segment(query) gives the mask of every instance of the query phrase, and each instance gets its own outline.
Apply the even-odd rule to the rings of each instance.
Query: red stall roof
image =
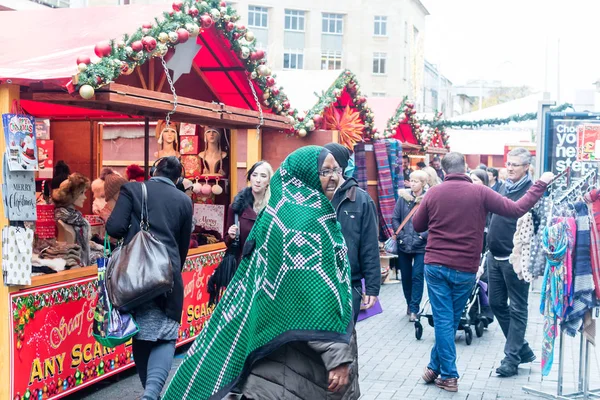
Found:
[[[66,9],[54,9],[19,11],[5,11],[0,13],[0,42],[2,46],[0,61],[0,82],[10,82],[30,86],[42,81],[45,87],[52,86],[64,87],[76,72],[76,58],[81,55],[94,56],[94,47],[97,43],[111,39],[122,39],[123,34],[132,34],[145,23],[153,22],[155,18],[162,18],[163,12],[171,10],[171,3],[148,5],[135,5]],[[202,31],[197,40],[202,46],[194,60],[220,101],[229,106],[255,110],[257,109],[242,62],[234,52],[230,50],[230,44],[214,28]],[[23,29],[24,20],[28,27],[33,27],[28,35]],[[263,95],[258,86],[254,83],[258,96]],[[263,107],[263,112],[271,112],[267,107]]]

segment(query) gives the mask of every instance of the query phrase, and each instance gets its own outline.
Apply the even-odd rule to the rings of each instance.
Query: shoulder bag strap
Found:
[[[416,204],[402,222],[397,230],[396,229],[395,235],[397,236],[400,232],[417,210],[419,205],[417,204]]]
[[[140,225],[141,229],[146,230],[146,232],[149,228],[148,213],[147,198],[147,189],[145,183],[141,183],[142,191],[142,197],[141,214]]]

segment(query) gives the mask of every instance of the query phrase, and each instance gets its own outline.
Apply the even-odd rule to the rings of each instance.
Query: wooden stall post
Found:
[[[4,350],[0,354],[0,399],[10,399],[10,379],[11,375],[10,354],[10,340],[12,333],[10,330],[10,319],[12,316],[9,301],[9,288],[0,281],[0,348]],[[0,84],[0,114],[10,113],[13,101],[19,100],[20,92],[20,88],[18,85],[6,84]],[[0,202],[0,229],[9,224],[8,220],[4,215],[3,202]],[[0,140],[0,155],[3,157],[5,153],[5,142],[3,137]],[[0,182],[2,175],[3,163],[0,161]],[[3,136],[4,129],[1,119],[0,122],[1,131]],[[2,245],[0,240],[0,254],[2,251]],[[0,258],[0,268],[2,263]]]
[[[262,146],[260,142],[259,134],[256,129],[247,129],[247,158],[246,162],[247,164],[246,171],[248,171],[254,164],[262,159]]]
[[[235,128],[230,131],[230,178],[229,184],[230,190],[230,201],[232,202],[237,194],[238,176],[237,172],[238,148],[238,132]]]

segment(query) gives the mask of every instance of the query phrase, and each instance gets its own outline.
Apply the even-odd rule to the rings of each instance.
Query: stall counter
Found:
[[[10,386],[10,400],[36,400],[59,399],[135,365],[130,342],[112,349],[99,345],[92,335],[92,325],[97,294],[97,267],[85,267],[32,278],[32,284],[25,287],[10,287],[9,295],[10,315],[1,317],[9,320],[8,329],[4,334],[10,336],[10,377],[3,377],[4,383]],[[177,347],[193,341],[209,319],[215,306],[208,306],[209,296],[206,289],[208,280],[222,259],[225,252],[225,244],[217,243],[190,250],[182,271],[184,287],[184,305]]]

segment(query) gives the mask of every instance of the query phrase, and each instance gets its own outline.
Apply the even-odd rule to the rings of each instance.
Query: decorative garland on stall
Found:
[[[449,140],[449,136],[446,131],[444,125],[436,125],[440,121],[443,114],[442,112],[436,112],[433,121],[427,121],[423,120],[419,122],[427,126],[427,130],[425,134],[424,139],[423,149],[426,151],[430,149],[441,149],[450,150]]]
[[[175,46],[199,35],[202,30],[215,28],[231,44],[231,49],[241,60],[249,76],[257,85],[263,93],[263,104],[271,109],[274,114],[285,115],[290,111],[290,104],[287,97],[280,89],[275,87],[275,78],[266,63],[264,51],[256,48],[255,34],[240,23],[235,24],[240,18],[236,11],[224,1],[216,0],[206,0],[198,2],[190,0],[177,0],[172,4],[173,11],[164,13],[162,21],[156,18],[154,22],[145,24],[130,36],[125,34],[122,40],[112,40],[99,43],[94,48],[95,54],[100,58],[93,61],[89,57],[84,55],[77,58],[78,73],[74,76],[72,83],[83,99],[90,99],[95,95],[95,90],[114,81],[121,75],[129,75],[139,66],[154,57],[164,57],[165,61],[171,58],[175,51]]]
[[[392,116],[388,121],[386,131],[374,139],[390,138],[394,136],[399,125],[404,123],[410,125],[413,134],[418,144],[423,147],[425,143],[423,136],[425,129],[417,119],[416,117],[417,111],[413,102],[409,101],[406,95]]]
[[[314,107],[305,114],[295,109],[290,111],[290,122],[293,124],[295,133],[302,137],[306,136],[307,133],[321,127],[323,123],[323,113],[338,100],[345,90],[351,98],[352,101],[351,106],[356,108],[360,115],[360,119],[364,125],[363,138],[368,139],[372,138],[377,132],[374,126],[374,115],[371,109],[367,104],[366,97],[362,94],[355,74],[348,70],[344,70],[329,88],[319,96],[318,92],[314,94],[319,98]]]

